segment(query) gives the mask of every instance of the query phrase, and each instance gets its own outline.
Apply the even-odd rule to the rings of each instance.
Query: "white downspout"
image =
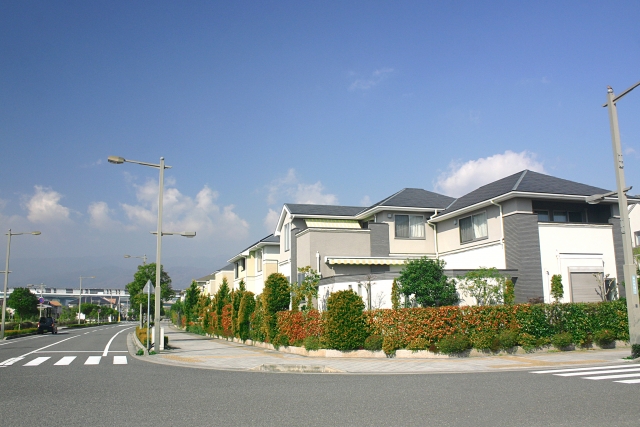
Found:
[[[316,272],[320,273],[320,255],[319,251],[316,251]]]
[[[439,257],[438,245],[437,232],[437,226],[436,224],[431,222],[432,219],[438,214],[438,210],[435,210],[434,214],[427,220],[428,225],[432,227],[434,231],[434,247],[436,259],[440,258]]]
[[[502,246],[505,265],[505,269],[506,267],[506,251],[504,233],[504,223],[503,210],[502,205],[495,202],[493,198],[489,201],[494,205],[498,206],[500,211],[501,225],[501,244]]]

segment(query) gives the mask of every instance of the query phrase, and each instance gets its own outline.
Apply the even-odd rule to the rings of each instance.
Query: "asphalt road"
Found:
[[[25,357],[12,364],[0,367],[0,426],[64,425],[69,426],[417,426],[636,426],[640,423],[640,384],[623,384],[610,381],[590,381],[580,377],[561,377],[524,371],[453,374],[396,375],[293,374],[205,370],[147,363],[126,353],[126,335],[134,325],[130,325],[67,332],[0,342],[0,365],[10,358]],[[36,366],[24,366],[38,357],[50,357]],[[63,357],[77,356],[67,365],[56,365]],[[101,356],[97,364],[85,365],[89,356]],[[114,356],[125,356],[127,364],[114,364]]]

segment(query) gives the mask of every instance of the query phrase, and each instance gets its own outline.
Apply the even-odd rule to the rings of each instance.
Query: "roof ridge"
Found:
[[[528,171],[528,169],[525,169],[521,174],[521,175],[515,184],[512,189],[512,191],[516,191],[521,182]]]

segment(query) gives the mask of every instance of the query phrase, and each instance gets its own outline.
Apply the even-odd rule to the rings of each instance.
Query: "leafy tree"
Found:
[[[400,293],[404,294],[407,300],[413,294],[416,302],[423,307],[435,307],[453,305],[458,303],[459,299],[454,282],[446,277],[443,270],[445,263],[443,260],[433,260],[426,257],[407,261],[397,280],[400,286]]]
[[[155,262],[144,265],[139,265],[137,271],[134,275],[133,281],[125,286],[130,295],[131,303],[137,305],[142,303],[143,310],[146,314],[147,300],[147,296],[141,292],[149,279],[155,288],[156,266]],[[160,285],[161,287],[161,300],[166,301],[174,297],[175,293],[171,285],[171,279],[167,272],[161,269]],[[150,306],[155,308],[155,296],[154,289],[151,290]]]
[[[238,328],[239,336],[242,340],[246,340],[250,338],[251,330],[251,326],[250,322],[251,316],[254,312],[256,307],[256,300],[253,293],[249,291],[242,292],[243,293],[239,308],[238,317]]]
[[[246,290],[246,285],[243,279],[239,283],[239,288],[231,292],[231,296],[232,310],[231,315],[232,327],[232,331],[234,335],[239,337],[238,333],[239,329],[238,318],[241,301]]]
[[[230,290],[226,277],[224,276],[220,287],[216,293],[213,302],[216,314],[215,323],[216,332],[221,334],[222,330],[222,314],[224,306],[231,303],[231,299]]]
[[[192,281],[191,285],[187,290],[185,294],[185,298],[183,307],[184,313],[187,318],[187,321],[193,321],[196,313],[196,308],[200,294],[200,291],[195,281]]]
[[[554,274],[551,279],[551,295],[554,299],[556,303],[563,298],[564,292],[562,281],[562,276],[558,274]]]
[[[483,268],[485,267],[476,270],[470,271],[461,278],[460,289],[464,294],[475,298],[478,305],[494,305],[504,303],[505,284],[507,277],[499,272],[496,268]]]
[[[505,282],[504,293],[504,304],[509,305],[514,304],[515,300],[515,289],[513,281],[511,279],[507,279]]]
[[[266,328],[266,333],[267,339],[271,342],[277,333],[277,322],[276,313],[280,311],[284,311],[289,309],[290,299],[290,286],[286,277],[280,273],[273,273],[266,279],[263,293],[264,305],[264,321]]]
[[[24,319],[25,318],[35,317],[39,313],[38,306],[38,297],[27,288],[19,287],[14,289],[7,299],[7,306],[14,309],[20,318]]]
[[[300,303],[305,302],[304,309],[306,311],[313,309],[313,298],[318,296],[318,284],[321,278],[320,274],[309,266],[307,266],[298,268],[298,272],[304,275],[304,279],[300,282],[291,283],[290,285],[291,303],[292,311],[298,311]]]

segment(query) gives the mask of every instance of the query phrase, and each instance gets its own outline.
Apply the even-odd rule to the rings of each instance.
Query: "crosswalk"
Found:
[[[538,374],[548,374],[561,377],[578,377],[584,379],[597,381],[604,380],[612,380],[613,382],[625,384],[640,384],[640,365],[636,364],[626,364],[622,365],[616,365],[580,368],[533,371],[529,373]]]
[[[107,363],[111,362],[114,365],[127,365],[128,363],[127,356],[120,356],[111,357],[107,356],[88,356],[82,363],[82,358],[78,358],[78,356],[65,356],[54,362],[52,366],[68,366],[75,362],[75,365],[81,364],[88,365],[98,365],[103,361]],[[54,360],[49,356],[40,356],[27,361],[26,357],[14,357],[0,362],[0,367],[17,366],[32,367],[51,364]]]

